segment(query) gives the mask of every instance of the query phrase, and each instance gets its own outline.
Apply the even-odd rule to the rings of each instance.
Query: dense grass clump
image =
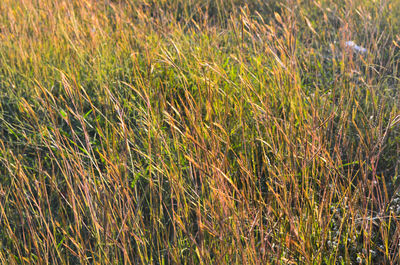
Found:
[[[1,0],[0,5],[0,264],[378,264],[400,264],[400,89],[399,82],[400,44],[400,2],[387,0],[301,0],[228,0],[150,0],[84,0]],[[366,50],[355,49],[350,40]]]

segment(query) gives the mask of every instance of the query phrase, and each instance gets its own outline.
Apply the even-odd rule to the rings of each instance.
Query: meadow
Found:
[[[399,80],[400,46],[400,0],[40,0],[0,0],[0,264],[364,264],[400,264],[400,87]]]

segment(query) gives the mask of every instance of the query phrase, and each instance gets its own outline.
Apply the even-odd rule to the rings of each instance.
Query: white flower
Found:
[[[368,52],[367,51],[367,49],[361,46],[359,46],[352,41],[348,41],[345,43],[346,47],[352,48],[355,52],[364,53]]]

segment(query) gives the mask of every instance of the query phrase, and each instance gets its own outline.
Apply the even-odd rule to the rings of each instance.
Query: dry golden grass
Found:
[[[122,1],[1,0],[0,5],[0,264],[351,264],[398,264],[400,260],[400,200],[399,185],[400,123],[398,71],[400,39],[399,1],[323,0],[224,1],[220,0]],[[351,40],[368,51],[362,53],[347,44]]]

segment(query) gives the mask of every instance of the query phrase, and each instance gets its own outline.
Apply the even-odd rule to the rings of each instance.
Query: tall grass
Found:
[[[121,1],[2,0],[0,4],[0,263],[5,264],[351,264],[398,264],[400,260],[400,195],[399,191],[400,117],[400,98],[398,77],[400,42],[399,1],[325,0],[224,1],[220,0]],[[367,49],[367,53],[360,53],[347,46],[346,41],[352,41]]]

